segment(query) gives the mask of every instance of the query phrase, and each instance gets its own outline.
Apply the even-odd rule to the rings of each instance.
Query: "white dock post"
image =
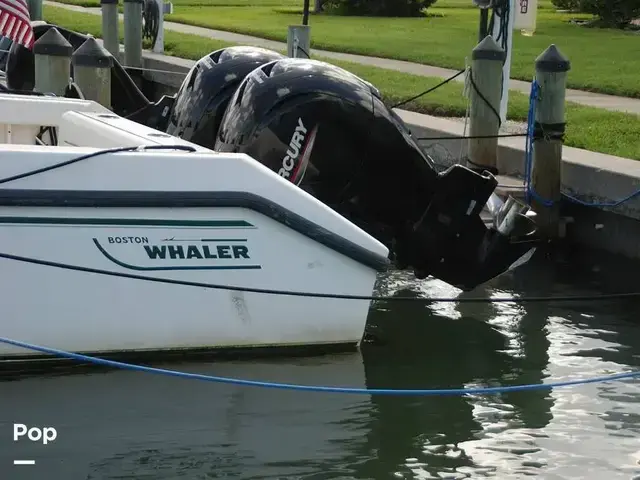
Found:
[[[90,37],[73,53],[72,62],[74,69],[74,80],[80,89],[83,95],[86,99],[95,101],[107,108],[111,109],[111,69],[113,65],[113,56],[92,37]]]
[[[118,4],[118,0],[101,0],[102,24],[103,45],[115,58],[119,58],[120,51],[119,48],[119,25]]]
[[[34,90],[43,93],[52,93],[58,96],[63,96],[69,84],[71,67],[71,58],[73,51],[72,45],[65,39],[55,27],[52,27],[33,44],[33,51],[35,58],[35,85]]]

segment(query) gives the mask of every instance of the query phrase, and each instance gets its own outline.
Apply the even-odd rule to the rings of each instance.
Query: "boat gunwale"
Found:
[[[0,207],[126,208],[244,208],[261,214],[355,261],[379,272],[386,271],[391,263],[388,258],[359,245],[311,221],[267,198],[250,192],[230,191],[141,191],[116,190],[104,191],[41,189],[11,189],[1,188],[0,193]]]

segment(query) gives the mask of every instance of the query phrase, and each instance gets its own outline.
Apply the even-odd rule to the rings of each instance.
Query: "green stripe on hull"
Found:
[[[243,220],[183,220],[149,219],[109,218],[74,218],[52,217],[0,217],[0,224],[39,225],[58,225],[81,226],[137,226],[176,227],[230,228],[255,228],[252,224]]]

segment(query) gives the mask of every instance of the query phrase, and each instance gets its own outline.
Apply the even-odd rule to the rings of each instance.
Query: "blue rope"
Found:
[[[542,198],[534,189],[531,183],[531,179],[533,160],[533,150],[536,103],[538,99],[540,91],[540,86],[535,77],[531,84],[531,88],[529,100],[529,108],[527,122],[527,129],[525,149],[525,191],[527,202],[530,203],[532,198],[545,207],[549,207],[554,205],[554,201],[549,199]],[[580,205],[595,207],[617,207],[640,195],[640,188],[620,200],[609,202],[588,202],[577,198],[563,192],[562,195],[569,200]]]
[[[103,359],[23,342],[6,338],[0,336],[0,342],[14,346],[57,356],[104,366],[194,380],[236,385],[306,392],[378,395],[413,396],[454,396],[477,395],[492,395],[520,391],[533,391],[550,390],[555,388],[607,382],[617,380],[634,378],[640,375],[640,371],[636,371],[589,378],[580,380],[561,381],[542,384],[531,384],[507,386],[470,388],[430,389],[374,389],[292,384],[250,380],[190,373],[144,366]]]
[[[535,123],[535,114],[536,104],[538,97],[539,89],[539,85],[535,77],[531,84],[531,89],[529,99],[529,108],[527,122],[527,130],[525,148],[525,177],[526,197],[527,203],[531,203],[532,196],[540,203],[546,206],[550,206],[554,203],[550,202],[538,197],[531,184],[533,160],[534,127]]]

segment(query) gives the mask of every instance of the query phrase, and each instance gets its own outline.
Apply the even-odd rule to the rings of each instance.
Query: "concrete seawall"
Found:
[[[624,158],[564,146],[562,170],[563,191],[584,202],[611,205],[640,189],[640,162]],[[584,206],[568,200],[562,205],[566,223],[566,239],[575,243],[624,255],[633,258],[640,258],[640,194],[618,206]],[[145,52],[143,56],[144,77],[157,85],[156,95],[176,93],[184,77],[195,61]],[[465,123],[397,109],[397,113],[407,124],[416,138],[441,137],[454,137],[463,135]],[[501,174],[509,177],[512,186],[523,178],[525,142],[523,136],[499,139],[498,166]],[[440,163],[447,164],[466,155],[467,143],[464,139],[448,140],[421,140],[420,144]],[[438,157],[438,144],[453,155]]]

